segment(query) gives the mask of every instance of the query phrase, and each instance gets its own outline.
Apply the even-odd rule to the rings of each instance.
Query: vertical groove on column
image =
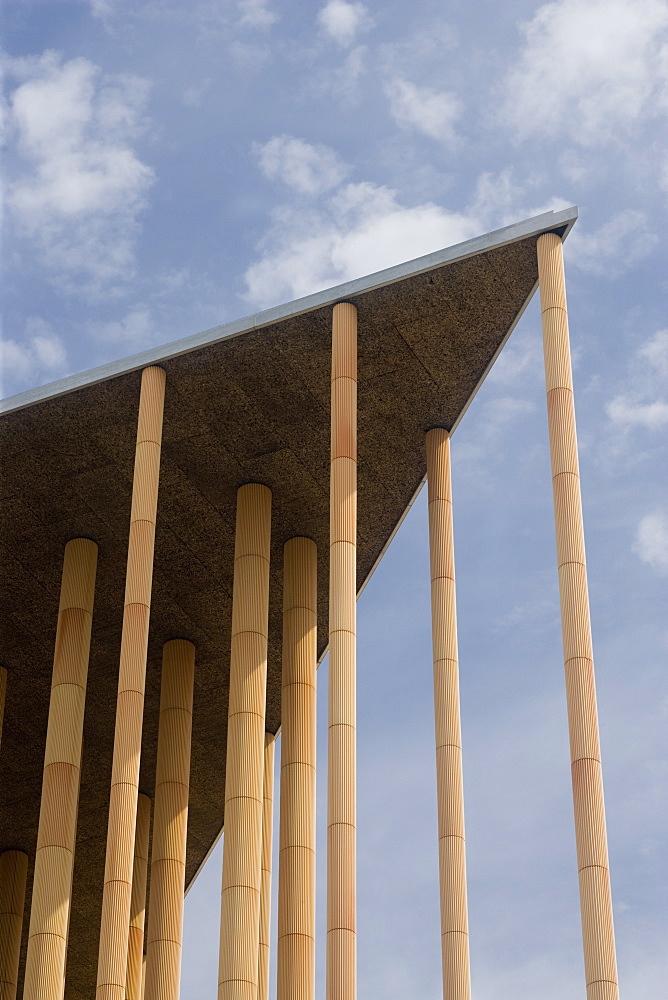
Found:
[[[218,1000],[256,1000],[258,987],[264,761],[271,508],[271,491],[261,484],[248,484],[239,488],[237,500],[226,771],[224,834]]]
[[[156,367],[148,367],[142,373],[129,538],[111,786],[98,965],[96,1000],[124,1000],[132,885],[133,858],[135,837],[149,622],[165,386],[165,371]]]
[[[38,831],[23,1000],[60,1000],[64,996],[66,958],[77,820],[84,716],[98,547],[86,538],[70,540],[65,547],[58,621],[56,635]]]
[[[562,245],[556,233],[539,236],[537,244],[554,505],[572,771],[572,777],[585,971],[588,1000],[618,1000],[618,991],[598,727],[581,502]]]
[[[2,740],[2,735],[4,716],[6,698],[7,678],[7,669],[0,665],[0,745]]]
[[[187,640],[171,640],[164,645],[163,654],[151,867],[151,901],[148,923],[145,995],[148,1000],[178,1000],[180,986],[189,785],[192,725],[195,647]]]
[[[465,857],[465,844],[456,609],[450,451],[449,434],[445,429],[435,428],[426,434],[431,584],[436,753],[442,952],[443,995],[446,1000],[470,1000],[470,974]]]
[[[314,542],[306,538],[292,538],[285,544],[284,553],[283,648],[281,727],[281,773],[280,800],[277,1000],[315,1000],[315,825],[316,715],[317,607],[317,550]]]
[[[338,303],[333,310],[332,340],[331,429],[330,528],[328,792],[327,883],[327,1000],[354,1000],[356,992],[356,585],[357,427],[357,310],[351,303]]]
[[[144,937],[147,884],[148,852],[150,832],[151,800],[148,796],[140,793],[138,797],[134,853],[126,980],[126,1000],[143,1000]]]
[[[4,1000],[15,1000],[17,991],[28,859],[27,855],[19,851],[11,850],[0,853],[0,997]]]
[[[273,818],[275,739],[273,734],[265,733],[263,791],[262,840],[261,869],[260,922],[259,935],[258,996],[258,1000],[268,1000],[269,996],[270,930],[271,906],[271,877]]]

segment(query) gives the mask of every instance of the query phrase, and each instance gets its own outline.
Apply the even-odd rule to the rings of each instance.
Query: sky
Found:
[[[4,0],[4,186],[2,395],[22,391],[464,240],[546,210],[578,204],[581,215],[565,246],[583,496],[621,996],[626,1000],[660,1000],[668,983],[666,797],[668,505],[666,490],[668,336],[665,239],[668,202],[668,2],[662,0],[383,1],[191,0]],[[475,1000],[563,1000],[584,997],[575,852],[539,313],[533,301],[452,439],[472,983]],[[359,995],[367,1000],[437,999],[441,988],[426,496],[421,494],[360,600],[358,661]],[[182,1000],[216,995],[221,849],[217,848],[186,899]],[[319,670],[318,998],[324,998],[326,660]]]

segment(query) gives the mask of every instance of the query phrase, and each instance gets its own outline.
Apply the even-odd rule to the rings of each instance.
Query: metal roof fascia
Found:
[[[207,330],[202,332],[81,373],[73,374],[55,382],[28,390],[0,401],[0,414],[13,412],[143,368],[248,332],[344,300],[437,268],[447,263],[465,259],[544,232],[561,229],[565,239],[577,218],[578,209],[574,206],[557,212],[552,211],[372,274]]]

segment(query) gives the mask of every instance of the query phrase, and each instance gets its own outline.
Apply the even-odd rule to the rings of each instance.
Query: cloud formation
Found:
[[[239,0],[240,24],[246,27],[264,29],[269,27],[278,20],[278,15],[270,9],[266,0]]]
[[[27,318],[22,342],[12,339],[0,340],[0,395],[8,395],[27,384],[37,385],[64,374],[67,358],[65,347],[61,338],[55,334],[49,323],[37,316]]]
[[[661,574],[668,573],[668,514],[660,509],[644,516],[639,522],[633,548],[640,559]]]
[[[615,396],[606,406],[606,412],[612,424],[624,430],[640,427],[653,431],[668,425],[668,401],[664,398],[666,390],[666,376],[668,372],[668,329],[659,331],[644,344],[638,351],[632,367],[633,371],[628,390]]]
[[[439,142],[452,144],[456,139],[455,124],[462,112],[462,104],[456,95],[449,91],[438,91],[429,87],[420,87],[403,78],[397,78],[386,85],[386,92],[390,100],[391,113],[394,119],[401,127],[413,129]]]
[[[647,215],[643,212],[629,209],[617,213],[595,230],[589,231],[585,228],[575,228],[569,239],[569,259],[585,272],[603,277],[613,278],[632,267],[652,252],[658,243],[658,236],[650,230]]]
[[[370,182],[345,184],[327,196],[320,207],[305,212],[303,204],[287,204],[277,207],[272,214],[270,228],[258,247],[262,257],[245,272],[248,300],[259,308],[302,296],[323,288],[388,267],[470,238],[480,230],[480,223],[474,214],[451,212],[432,202],[411,206],[402,204],[396,191]]]
[[[363,4],[344,0],[331,0],[321,9],[318,15],[318,20],[322,28],[340,45],[344,47],[351,46],[360,32],[369,29],[372,23],[367,9]]]
[[[302,194],[314,195],[327,191],[341,183],[349,169],[343,162],[335,151],[324,145],[315,145],[289,135],[282,135],[271,138],[267,143],[255,147],[261,170],[265,177],[272,180],[278,179]]]
[[[576,144],[586,147],[623,141],[645,120],[660,115],[665,110],[668,84],[668,64],[665,57],[666,33],[668,29],[668,3],[664,0],[556,0],[539,7],[532,19],[520,25],[525,42],[514,67],[504,81],[502,118],[520,140],[535,136],[569,136]]]
[[[496,175],[485,171],[478,176],[472,200],[462,211],[453,211],[431,201],[407,205],[396,189],[369,181],[342,184],[350,169],[331,148],[286,135],[274,137],[255,149],[262,172],[269,179],[281,181],[299,195],[310,195],[314,201],[309,209],[299,197],[273,208],[269,227],[257,246],[261,258],[245,270],[246,300],[258,307],[266,307],[407,261],[473,237],[497,225],[506,225],[520,218],[569,205],[559,198],[532,210],[520,206],[526,191],[514,183],[510,170]]]
[[[146,196],[155,176],[151,168],[140,160],[132,144],[144,128],[143,114],[148,95],[147,81],[135,76],[105,77],[97,66],[83,57],[64,62],[60,54],[48,50],[40,56],[9,61],[9,73],[19,82],[9,97],[8,128],[15,139],[20,161],[8,183],[7,206],[18,233],[32,243],[49,278],[59,291],[96,298],[133,274],[135,262],[135,246],[139,229],[138,216],[146,204]]]

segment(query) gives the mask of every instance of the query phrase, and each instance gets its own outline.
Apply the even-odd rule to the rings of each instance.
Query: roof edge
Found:
[[[143,368],[147,366],[160,363],[229,338],[344,300],[437,268],[530,237],[553,231],[565,239],[578,217],[578,207],[574,206],[556,212],[551,211],[374,273],[247,316],[167,344],[28,390],[0,401],[0,414],[13,412]]]

